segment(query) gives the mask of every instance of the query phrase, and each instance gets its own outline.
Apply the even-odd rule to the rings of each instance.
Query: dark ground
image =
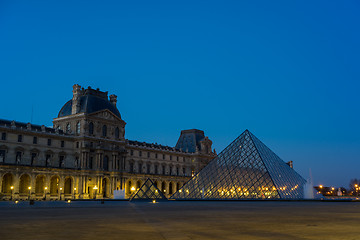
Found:
[[[299,240],[306,239],[360,239],[360,202],[290,202],[236,201],[226,202],[222,201],[206,202],[178,201],[160,202],[155,204],[148,202],[106,202],[102,204],[98,202],[37,202],[31,207],[28,202],[21,202],[17,204],[6,202],[0,202],[0,239],[141,239],[274,239],[278,240],[285,239]]]

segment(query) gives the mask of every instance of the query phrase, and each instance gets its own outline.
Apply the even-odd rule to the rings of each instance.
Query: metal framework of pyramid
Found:
[[[135,200],[158,199],[167,199],[163,194],[151,180],[151,179],[148,178],[135,194],[131,197],[130,201]]]
[[[187,182],[184,186],[171,196],[171,199],[263,199],[302,199],[304,194],[303,187],[306,181],[250,132],[246,130],[237,138],[195,176]]]

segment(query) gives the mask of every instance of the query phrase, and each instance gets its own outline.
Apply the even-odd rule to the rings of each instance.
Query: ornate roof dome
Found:
[[[120,112],[118,110],[116,106],[116,95],[111,95],[109,100],[107,96],[108,92],[102,92],[97,89],[93,89],[89,88],[84,90],[83,88],[81,89],[79,85],[74,85],[73,95],[73,99],[69,100],[61,109],[59,112],[58,117],[62,117],[78,113],[85,113],[89,114],[95,112],[107,109],[113,113],[120,118],[121,118]],[[73,101],[77,101],[76,110],[74,110],[73,105]]]

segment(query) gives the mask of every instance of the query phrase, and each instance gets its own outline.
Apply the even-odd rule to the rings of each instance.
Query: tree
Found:
[[[351,179],[350,181],[349,188],[352,193],[353,191],[353,195],[354,195],[358,196],[360,188],[360,180],[355,178],[356,179]]]

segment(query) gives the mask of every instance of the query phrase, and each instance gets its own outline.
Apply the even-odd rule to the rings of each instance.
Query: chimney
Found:
[[[113,94],[108,97],[110,97],[110,101],[116,108],[117,100],[117,96]]]
[[[293,161],[290,161],[286,163],[290,168],[293,168]]]
[[[74,85],[73,86],[73,90],[72,107],[72,114],[76,114],[79,113],[80,109],[80,100],[81,94],[82,96],[81,86],[77,84],[76,84]]]

